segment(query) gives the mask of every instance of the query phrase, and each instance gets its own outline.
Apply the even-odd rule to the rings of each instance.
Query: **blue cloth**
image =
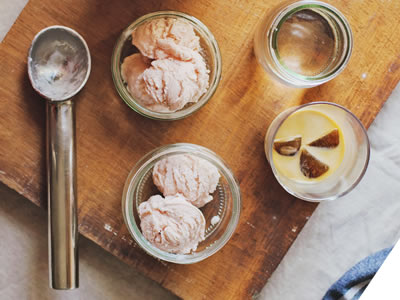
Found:
[[[382,250],[365,258],[359,262],[346,272],[337,282],[333,284],[324,296],[322,300],[355,300],[359,299],[365,289],[368,285],[370,281],[376,273],[381,266],[393,247],[391,247]]]

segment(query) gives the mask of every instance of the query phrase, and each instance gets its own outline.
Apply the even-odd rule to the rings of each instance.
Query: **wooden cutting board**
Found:
[[[187,0],[145,1],[120,0],[116,1],[80,0],[31,0],[22,13],[0,47],[0,180],[39,206],[46,207],[45,178],[45,102],[34,93],[29,83],[26,70],[26,57],[31,40],[40,29],[55,24],[69,26],[81,33],[86,40],[92,53],[92,72],[86,87],[76,98],[79,214],[79,232],[181,297],[189,299],[247,299],[259,292],[277,266],[316,206],[289,196],[274,179],[263,152],[263,139],[269,124],[277,114],[288,107],[311,101],[326,100],[342,104],[354,112],[368,128],[400,78],[400,41],[399,28],[400,2],[373,0],[329,1],[341,10],[351,23],[354,35],[354,51],[348,67],[339,77],[322,86],[306,90],[289,88],[272,81],[258,65],[254,56],[252,38],[255,27],[260,18],[278,4],[280,0],[260,1],[253,0],[241,1],[191,1]],[[192,265],[176,265],[158,261],[147,255],[133,242],[124,224],[121,212],[121,196],[126,177],[137,160],[156,147],[175,142],[190,142],[208,147],[226,160],[239,180],[243,198],[242,215],[236,232],[229,243],[219,252],[205,261]],[[179,10],[195,16],[204,22],[214,34],[221,48],[223,63],[222,80],[216,93],[209,103],[198,112],[186,119],[172,122],[164,122],[149,120],[132,111],[117,95],[110,75],[110,58],[114,44],[121,31],[135,19],[147,13],[165,9]]]

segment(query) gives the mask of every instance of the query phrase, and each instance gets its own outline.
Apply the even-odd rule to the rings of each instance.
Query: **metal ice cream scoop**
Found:
[[[42,30],[34,37],[28,56],[28,73],[33,88],[43,97],[47,100],[47,170],[48,192],[49,238],[49,256],[50,286],[55,289],[72,289],[78,287],[77,214],[77,207],[75,143],[75,131],[74,106],[71,98],[81,90],[88,79],[91,67],[91,60],[88,46],[82,37],[72,29],[61,26],[52,26]]]

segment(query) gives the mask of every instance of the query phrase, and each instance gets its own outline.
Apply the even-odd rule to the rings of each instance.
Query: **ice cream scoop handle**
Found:
[[[78,287],[78,261],[77,240],[78,236],[77,225],[77,206],[75,144],[75,131],[74,106],[71,100],[59,102],[47,101],[47,170],[48,192],[49,240],[49,263],[50,285],[53,289],[72,289]]]

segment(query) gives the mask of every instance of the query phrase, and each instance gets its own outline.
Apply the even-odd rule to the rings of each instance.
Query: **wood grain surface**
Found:
[[[400,41],[399,28],[400,2],[373,0],[329,1],[346,15],[354,32],[354,51],[349,64],[341,75],[325,85],[307,90],[289,88],[272,81],[258,65],[254,56],[252,38],[255,27],[260,18],[278,4],[279,0],[216,1],[130,0],[108,1],[86,0],[31,0],[18,19],[0,47],[0,180],[39,206],[46,207],[45,177],[45,102],[33,92],[27,76],[26,57],[32,38],[43,27],[58,24],[68,26],[78,31],[86,40],[92,53],[92,72],[86,87],[76,98],[79,222],[79,232],[105,249],[142,272],[179,296],[188,299],[248,299],[257,294],[275,269],[317,205],[298,200],[286,194],[274,178],[263,153],[263,139],[269,124],[278,113],[288,107],[312,101],[323,100],[339,103],[353,111],[368,128],[400,78]],[[242,215],[236,232],[228,244],[219,252],[205,261],[192,265],[176,265],[158,261],[147,255],[133,242],[124,224],[121,211],[121,196],[126,177],[137,160],[156,147],[175,142],[190,142],[210,148],[226,160],[239,180],[243,198]],[[215,95],[205,107],[187,119],[171,122],[163,122],[146,119],[133,111],[119,98],[113,85],[110,70],[110,59],[114,44],[121,31],[142,14],[165,9],[179,10],[195,16],[205,23],[214,34],[220,46],[223,60],[222,80]]]

